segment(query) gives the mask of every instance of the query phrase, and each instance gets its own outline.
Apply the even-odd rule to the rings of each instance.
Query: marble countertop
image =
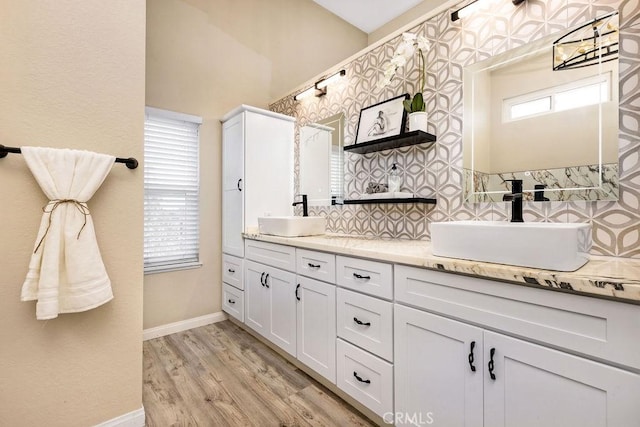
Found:
[[[575,272],[562,272],[441,257],[433,255],[430,241],[418,240],[386,239],[330,234],[315,236],[290,238],[252,233],[244,233],[245,238],[315,250],[376,260],[475,276],[479,277],[560,290],[593,296],[612,298],[625,302],[640,304],[640,260],[627,258],[596,256],[592,255],[590,261]]]

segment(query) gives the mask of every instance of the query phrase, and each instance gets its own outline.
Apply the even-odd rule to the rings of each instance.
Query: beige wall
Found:
[[[35,302],[20,302],[20,291],[35,240],[45,198],[26,166],[22,156],[13,154],[0,160],[0,314],[0,426],[84,426],[93,425],[141,408],[142,360],[142,215],[143,169],[132,171],[121,165],[115,165],[110,175],[89,203],[105,265],[112,281],[114,300],[96,309],[82,313],[60,315],[56,320],[40,321],[35,320]],[[0,0],[0,143],[13,146],[34,145],[83,149],[142,159],[143,153],[145,3],[139,0],[87,1]]]
[[[552,53],[550,48],[542,50],[542,54],[493,70],[490,77],[491,92],[484,103],[490,105],[490,129],[485,135],[485,146],[477,148],[488,150],[489,169],[478,166],[478,170],[492,174],[519,171],[565,168],[570,166],[593,165],[599,162],[600,137],[602,137],[602,162],[607,163],[616,163],[618,158],[618,61],[605,62],[599,67],[586,67],[560,71],[552,71],[548,63]],[[576,82],[584,79],[596,77],[599,72],[611,76],[611,101],[602,103],[602,135],[599,126],[600,111],[597,105],[573,109],[510,122],[503,122],[502,114],[504,100]],[[475,99],[482,100],[484,94],[478,94]]]
[[[367,35],[308,0],[147,0],[147,47],[146,102],[149,106],[201,116],[204,120],[201,131],[201,268],[145,276],[144,303],[144,327],[149,328],[221,311],[221,130],[219,120],[225,113],[242,103],[264,108],[274,99],[366,46]]]
[[[368,44],[370,45],[384,38],[384,37],[422,17],[433,10],[446,3],[451,0],[423,0],[422,2],[379,28],[368,35]]]

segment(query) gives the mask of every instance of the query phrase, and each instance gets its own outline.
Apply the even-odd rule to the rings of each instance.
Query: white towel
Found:
[[[84,151],[35,147],[20,147],[26,163],[50,202],[46,205],[26,278],[22,288],[21,301],[37,300],[36,319],[43,320],[55,318],[58,314],[85,311],[104,304],[113,298],[110,281],[100,254],[91,217],[86,204],[103,182],[116,160],[113,156]]]

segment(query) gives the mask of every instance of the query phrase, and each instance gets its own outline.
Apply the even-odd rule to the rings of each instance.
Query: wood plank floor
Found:
[[[297,426],[374,426],[372,423],[330,391],[243,330],[229,321],[225,321],[144,342],[144,374],[143,401],[148,427],[184,426],[219,427],[228,426],[284,427]]]

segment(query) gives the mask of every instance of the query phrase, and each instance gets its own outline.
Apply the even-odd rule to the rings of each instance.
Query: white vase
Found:
[[[419,130],[427,132],[428,118],[427,112],[421,111],[419,112],[414,112],[409,114],[409,131],[415,131]]]

